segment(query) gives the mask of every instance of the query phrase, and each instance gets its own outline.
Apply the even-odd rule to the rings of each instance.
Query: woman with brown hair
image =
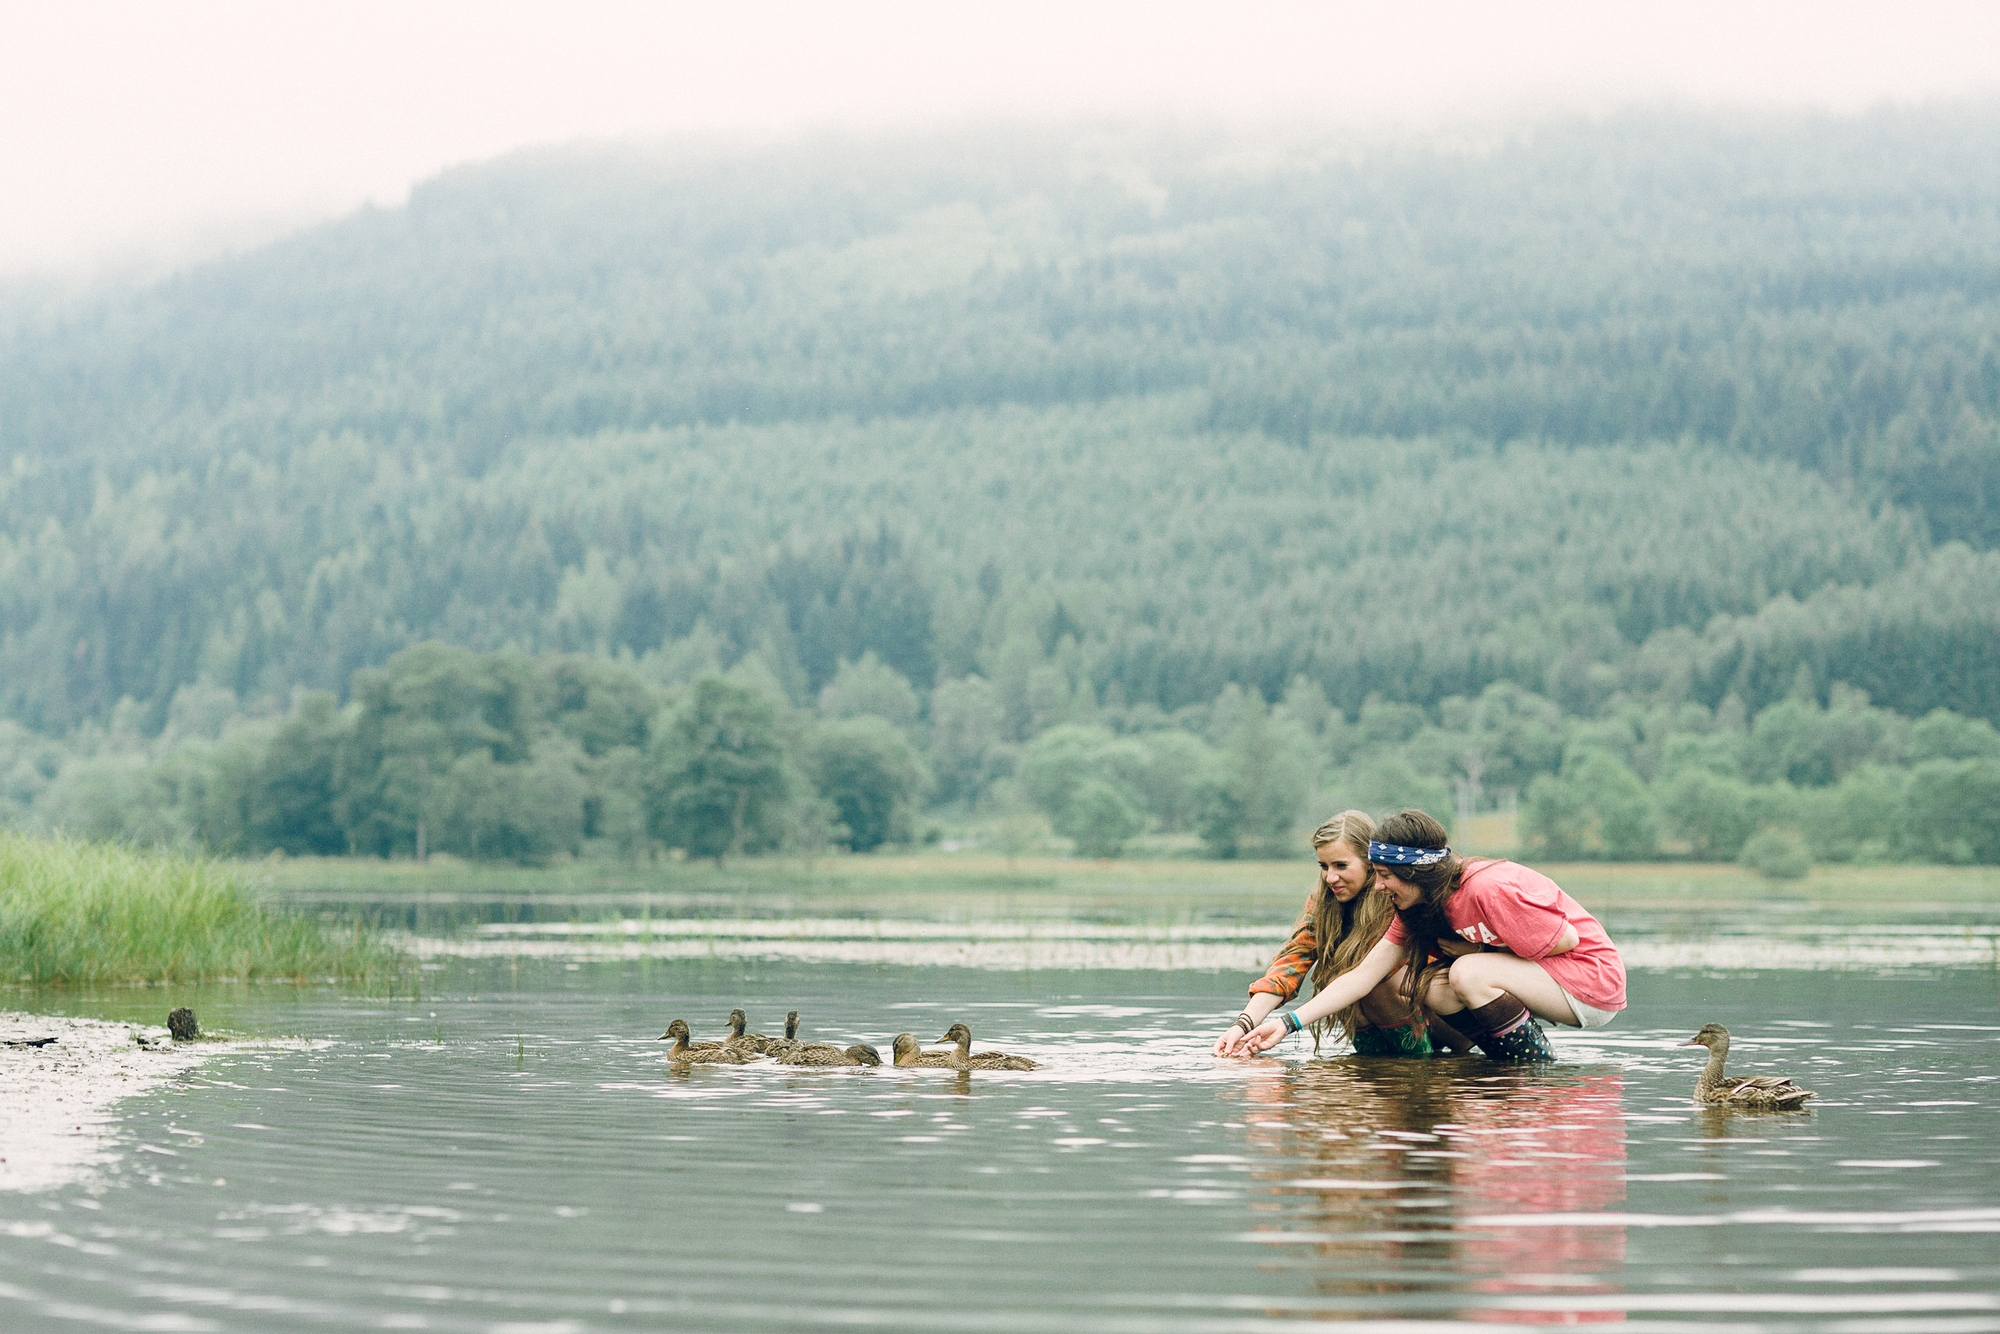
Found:
[[[1514,1061],[1551,1060],[1555,1055],[1533,1020],[1537,1017],[1569,1027],[1596,1028],[1608,1023],[1626,1005],[1624,965],[1602,925],[1546,876],[1515,863],[1497,860],[1465,861],[1452,852],[1440,822],[1420,811],[1404,811],[1377,826],[1366,853],[1379,890],[1395,905],[1395,920],[1367,956],[1316,996],[1290,1013],[1264,1019],[1252,1032],[1226,1040],[1225,1054],[1250,1054],[1268,1049],[1288,1034],[1356,1002],[1394,974],[1396,988],[1413,1002],[1419,997],[1489,1056]],[[1444,961],[1463,941],[1479,948]]]
[[[1375,876],[1365,853],[1375,826],[1366,813],[1350,809],[1335,816],[1316,829],[1311,840],[1321,869],[1292,933],[1263,976],[1250,985],[1250,1003],[1214,1045],[1215,1054],[1222,1055],[1282,1003],[1296,995],[1309,975],[1316,994],[1361,962],[1378,943],[1394,918],[1392,905],[1375,890]],[[1358,1054],[1428,1056],[1432,1050],[1420,1010],[1386,981],[1355,1001],[1314,1020],[1315,1042],[1335,1023],[1345,1031]]]

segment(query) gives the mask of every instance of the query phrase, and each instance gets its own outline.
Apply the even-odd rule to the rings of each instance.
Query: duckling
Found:
[[[1771,1110],[1790,1110],[1798,1108],[1815,1093],[1797,1085],[1788,1077],[1728,1077],[1723,1073],[1730,1042],[1728,1031],[1722,1025],[1711,1023],[1705,1025],[1686,1046],[1706,1046],[1712,1053],[1696,1084],[1695,1099],[1700,1104]]]
[[[819,1067],[856,1066],[878,1067],[882,1064],[879,1051],[870,1044],[856,1044],[843,1049],[820,1043],[803,1044],[795,1043],[794,1049],[778,1057],[779,1062],[786,1065]]]
[[[684,1019],[674,1019],[661,1039],[673,1038],[675,1041],[667,1056],[671,1064],[683,1066],[699,1063],[743,1064],[753,1059],[747,1052],[721,1044],[713,1043],[691,1044],[689,1040],[690,1031]]]
[[[901,1068],[927,1067],[932,1068],[949,1068],[953,1066],[956,1053],[923,1051],[917,1039],[910,1032],[897,1034],[892,1044],[894,1066]]]
[[[950,1056],[951,1067],[959,1069],[983,1069],[1032,1070],[1041,1068],[1039,1064],[1029,1058],[990,1051],[974,1055],[970,1053],[971,1035],[969,1028],[964,1023],[954,1023],[939,1040],[957,1044]]]

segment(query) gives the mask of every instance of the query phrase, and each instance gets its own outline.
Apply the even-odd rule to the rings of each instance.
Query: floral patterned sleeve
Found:
[[[1253,995],[1261,992],[1275,994],[1281,1002],[1294,997],[1311,970],[1318,953],[1318,948],[1314,920],[1314,903],[1310,897],[1288,940],[1275,956],[1263,977],[1250,984],[1249,991]]]

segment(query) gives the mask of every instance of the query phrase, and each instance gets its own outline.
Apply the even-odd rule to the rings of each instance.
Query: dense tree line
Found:
[[[1303,830],[1332,809],[1424,807],[1452,819],[1517,804],[1524,844],[1540,857],[1739,859],[1783,875],[1820,860],[2000,861],[2000,729],[1942,708],[1915,719],[1871,705],[1862,691],[1836,684],[1823,703],[1803,667],[1785,698],[1753,714],[1732,694],[1717,707],[1625,700],[1586,719],[1507,682],[1427,708],[1372,697],[1350,716],[1301,675],[1275,704],[1234,685],[1169,717],[1150,707],[1100,706],[1015,741],[1001,690],[977,673],[937,683],[926,697],[873,653],[842,663],[811,708],[794,707],[760,657],[663,686],[627,662],[570,655],[536,659],[425,643],[357,676],[344,707],[328,692],[302,691],[288,715],[244,722],[226,691],[184,689],[161,737],[86,732],[69,753],[10,724],[0,736],[8,819],[102,837],[195,845],[222,852],[423,857],[433,852],[535,863],[562,856],[638,857],[879,848],[937,837],[944,821],[1015,849],[1059,839],[1082,856],[1117,857],[1138,837],[1227,857],[1295,854]]]
[[[1630,710],[1764,711],[1847,686],[1900,715],[2000,719],[2000,517],[1999,115],[1960,107],[1836,120],[1637,116],[1543,127],[1476,148],[1328,152],[1326,143],[1249,144],[1222,134],[1038,133],[730,151],[551,150],[446,173],[411,198],[143,288],[0,311],[0,712],[17,723],[22,810],[71,762],[159,770],[196,703],[229,700],[237,746],[281,724],[344,785],[330,805],[296,774],[269,797],[312,807],[310,846],[413,851],[419,825],[501,855],[609,836],[466,833],[475,806],[596,801],[626,836],[659,843],[641,740],[398,738],[381,671],[431,640],[513,659],[520,716],[544,717],[542,662],[612,661],[655,694],[747,671],[774,709],[817,718],[815,746],[786,746],[787,792],[859,766],[917,781],[876,720],[915,746],[931,803],[965,809],[1009,791],[1065,828],[1221,830],[1227,805],[1135,789],[1127,759],[1069,785],[1101,819],[1031,799],[1013,761],[1064,727],[1195,740],[1235,763],[1246,847],[1260,845],[1259,783],[1221,699],[1267,700],[1279,727],[1306,686],[1350,727],[1392,705],[1441,721],[1458,701],[1532,696],[1578,727]],[[822,716],[824,693],[868,663],[891,671],[910,699]],[[789,821],[908,834],[906,813],[783,809]],[[1297,772],[1339,771],[1322,744]]]

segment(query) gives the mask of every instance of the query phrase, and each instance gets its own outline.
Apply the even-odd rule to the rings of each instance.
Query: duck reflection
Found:
[[[1575,1309],[1620,1288],[1627,1240],[1622,1224],[1595,1225],[1589,1216],[1624,1202],[1626,1161],[1622,1079],[1617,1073],[1503,1069],[1472,1060],[1395,1061],[1339,1060],[1273,1068],[1232,1091],[1243,1100],[1252,1179],[1267,1184],[1251,1203],[1258,1232],[1301,1238],[1302,1245],[1273,1246],[1271,1264],[1293,1270],[1307,1253],[1320,1296],[1355,1298],[1354,1306],[1327,1311],[1329,1318],[1421,1312],[1511,1323],[1591,1323],[1624,1319],[1622,1312]]]

